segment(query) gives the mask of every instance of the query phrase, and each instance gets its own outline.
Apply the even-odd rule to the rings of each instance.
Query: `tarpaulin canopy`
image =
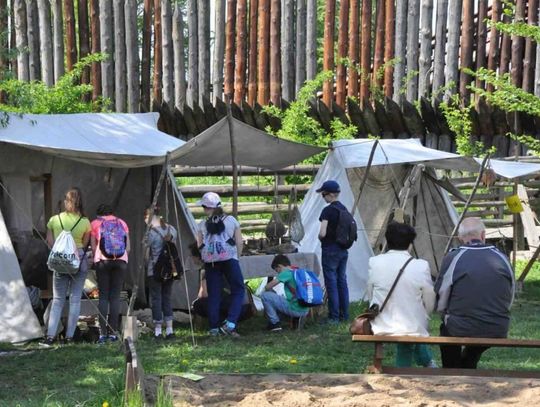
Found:
[[[373,166],[393,164],[406,164],[423,163],[428,167],[475,172],[479,171],[482,160],[477,158],[465,157],[455,154],[432,149],[422,146],[418,139],[394,139],[390,140],[378,140],[379,144],[375,151],[372,164]],[[332,143],[333,148],[343,166],[347,168],[359,168],[366,167],[375,139],[357,139],[355,140],[340,140]],[[499,176],[511,179],[528,175],[540,171],[540,164],[515,162],[491,159],[490,166]]]
[[[236,151],[236,164],[268,169],[277,169],[296,164],[307,158],[324,151],[324,148],[293,142],[276,137],[255,128],[233,118],[233,132]],[[227,118],[224,118],[194,138],[188,141],[175,156],[174,163],[187,166],[201,166],[228,165],[232,163],[229,126]]]
[[[0,142],[9,143],[51,154],[55,156],[87,163],[98,166],[126,168],[144,167],[163,163],[168,152],[173,157],[185,142],[157,130],[158,113],[131,114],[113,113],[83,113],[79,114],[61,114],[43,115],[27,114],[21,115],[9,114],[6,126],[0,126]]]

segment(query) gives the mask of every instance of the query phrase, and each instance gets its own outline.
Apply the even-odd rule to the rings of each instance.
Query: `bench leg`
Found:
[[[382,365],[384,356],[384,352],[383,343],[375,343],[374,355],[373,364],[372,366],[368,367],[368,373],[373,373],[377,374],[382,373]]]

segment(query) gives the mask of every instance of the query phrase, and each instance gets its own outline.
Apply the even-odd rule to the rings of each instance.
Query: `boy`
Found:
[[[288,257],[280,254],[275,256],[270,267],[277,272],[277,277],[268,283],[265,287],[265,292],[260,296],[263,304],[265,313],[269,320],[268,330],[273,332],[282,331],[278,312],[282,314],[297,318],[306,316],[308,312],[308,308],[301,306],[298,301],[294,293],[296,292],[296,285],[294,275],[294,270]],[[284,298],[273,291],[273,288],[280,283],[284,283],[286,298]]]

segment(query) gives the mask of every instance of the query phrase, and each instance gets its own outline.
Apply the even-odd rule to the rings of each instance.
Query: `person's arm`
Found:
[[[90,235],[91,235],[90,231],[88,231],[83,234],[82,239],[83,247],[84,249],[87,248],[90,241]]]
[[[433,283],[429,266],[429,263],[425,262],[426,268],[422,271],[421,290],[421,295],[424,307],[429,315],[434,310],[436,302],[436,294],[434,290]]]
[[[242,255],[243,249],[243,239],[240,227],[239,225],[235,230],[234,235],[235,245],[236,243],[238,257],[240,257]]]
[[[207,287],[206,283],[206,279],[202,279],[200,283],[199,291],[197,297],[198,298],[204,298],[208,297]]]
[[[328,224],[328,220],[322,220],[320,225],[319,238],[320,239],[322,239],[326,237]]]
[[[96,251],[97,245],[97,241],[96,237],[92,234],[90,240],[91,248],[93,253],[97,252]]]
[[[436,296],[436,311],[444,314],[447,310],[454,279],[454,271],[458,260],[462,253],[461,251],[457,250],[446,255],[442,263],[439,275],[435,284],[434,289]]]
[[[273,279],[273,280],[266,284],[265,288],[264,286],[265,291],[269,291],[271,290],[281,282],[276,278]]]
[[[47,228],[47,233],[46,238],[49,249],[50,249],[53,247],[55,239],[54,240],[54,236],[52,230],[48,229]]]

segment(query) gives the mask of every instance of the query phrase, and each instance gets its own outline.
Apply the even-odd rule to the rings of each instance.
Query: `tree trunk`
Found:
[[[82,59],[89,55],[90,51],[90,40],[89,25],[88,4],[88,0],[79,0],[78,7],[78,17],[79,39],[79,59]],[[86,84],[90,83],[90,68],[88,67],[84,69],[83,74],[81,78],[81,82]]]
[[[237,12],[236,31],[236,54],[234,96],[234,102],[240,106],[245,97],[246,73],[247,64],[246,61],[246,53],[247,21],[247,16],[248,12],[247,7],[247,0],[238,0],[236,14]]]
[[[162,47],[162,63],[163,73],[162,77],[163,87],[163,101],[170,106],[174,106],[174,77],[173,79],[174,71],[174,62],[172,34],[172,8],[170,0],[161,0]]]
[[[419,97],[427,97],[430,91],[430,76],[432,52],[432,33],[433,11],[433,0],[422,0],[422,5],[420,35],[420,46],[419,69]]]
[[[108,100],[114,105],[114,69],[113,60],[114,56],[113,39],[113,19],[112,2],[109,0],[100,0],[99,6],[100,16],[100,40],[101,52],[106,55],[106,59],[101,63],[102,83],[102,94],[104,98]]]
[[[449,10],[448,23],[448,38],[447,55],[445,67],[445,86],[452,88],[446,90],[445,98],[448,99],[451,94],[454,93],[458,86],[459,70],[458,62],[459,55],[460,33],[462,9],[462,0],[450,0],[448,10]]]
[[[437,5],[437,12],[435,34],[435,47],[434,52],[433,73],[432,94],[434,98],[438,99],[440,96],[439,94],[444,86],[444,74],[446,41],[448,6],[448,0],[438,0]]]
[[[36,0],[26,0],[27,8],[27,34],[28,42],[29,64],[29,78],[31,81],[40,79],[41,75],[40,68],[39,21],[37,5]],[[4,36],[4,32],[0,32],[0,36]]]
[[[359,52],[359,0],[351,0],[350,4],[349,29],[348,37],[349,41],[348,50],[348,56],[350,64],[351,65],[348,71],[347,95],[352,98],[357,98],[359,90],[358,84]]]
[[[0,81],[2,81],[6,72],[8,71],[9,65],[8,57],[9,45],[9,38],[8,34],[9,26],[9,16],[8,5],[7,0],[0,0],[0,33],[4,34],[0,36],[0,50],[4,50],[0,54]],[[0,103],[4,103],[3,95],[0,93]]]
[[[188,0],[187,6],[188,20],[188,66],[187,95],[186,97],[188,106],[193,107],[194,103],[198,101],[198,95],[199,91],[198,86],[199,83],[198,78],[198,45],[197,12],[197,0]]]
[[[74,5],[73,0],[64,0],[65,29],[66,41],[66,62],[68,71],[72,70],[74,65],[77,61],[77,55],[76,32],[76,21]]]
[[[500,57],[499,68],[499,72],[502,76],[502,74],[508,73],[510,60],[511,56],[511,37],[507,33],[502,35]],[[505,23],[510,23],[510,18],[507,14],[502,14],[502,21]]]
[[[463,103],[467,106],[470,96],[470,91],[467,87],[470,83],[471,77],[462,70],[465,68],[472,68],[473,61],[474,31],[474,0],[463,0],[462,38],[461,38],[460,73],[459,90]]]
[[[90,12],[91,34],[91,51],[93,54],[101,52],[100,37],[99,4],[99,0],[90,0]],[[91,81],[93,89],[92,100],[96,101],[101,96],[102,92],[101,64],[97,62],[93,62],[91,68]],[[63,59],[56,61],[56,51],[55,54],[55,68],[57,63],[63,68]],[[56,67],[55,69],[55,76],[56,74]],[[58,37],[62,39],[62,36]],[[62,52],[63,54],[63,47]]]
[[[258,31],[259,31],[260,47],[258,55],[258,103],[262,106],[267,105],[269,101],[269,68],[268,61],[270,60],[269,55],[269,39],[270,17],[270,0],[259,0]]]
[[[186,102],[186,75],[185,68],[184,45],[184,32],[183,34],[184,24],[180,5],[176,3],[174,7],[172,32],[173,44],[174,67],[175,97],[175,105],[181,112]],[[216,31],[216,47],[218,39],[217,36],[219,31]]]
[[[372,79],[373,83],[376,88],[381,88],[383,80],[382,73],[379,72],[384,62],[385,29],[385,0],[377,0],[376,7],[376,16],[375,20],[376,24],[375,31],[375,44],[373,68],[373,75]]]
[[[198,64],[199,74],[199,105],[203,106],[203,97],[209,98],[210,88],[210,37],[209,39],[210,31],[210,7],[209,0],[198,0],[198,50],[199,48],[198,56],[199,60]]]
[[[325,5],[324,26],[323,53],[323,71],[334,71],[334,44],[335,24],[336,0],[327,0]],[[331,79],[324,82],[323,87],[323,102],[331,108],[334,97],[333,80]]]
[[[396,103],[401,103],[402,97],[401,90],[403,86],[403,81],[405,77],[406,63],[407,58],[406,49],[407,21],[407,0],[397,0],[396,5],[396,20],[395,28],[396,26],[395,39],[395,56],[396,60],[394,72],[394,89],[393,98]]]
[[[534,92],[535,96],[540,97],[540,43],[536,45],[536,60],[535,67],[534,86]]]
[[[38,0],[38,9],[40,32],[41,71],[41,80],[48,86],[52,86],[54,82],[55,72],[54,74],[52,42],[51,21],[51,3],[47,0]]]
[[[143,25],[142,31],[141,70],[141,110],[146,111],[150,111],[151,67],[151,48],[152,26],[152,18],[153,0],[144,0]]]
[[[154,59],[153,82],[153,103],[161,104],[162,100],[162,40],[161,17],[161,0],[154,0]]]
[[[511,76],[513,84],[518,87],[521,87],[522,83],[523,73],[523,66],[524,38],[520,36],[515,36],[515,34],[512,38],[511,71]],[[516,5],[514,18],[516,23],[523,23],[525,20],[525,15],[526,9],[525,0],[517,0]]]
[[[394,70],[391,61],[394,57],[395,25],[395,7],[394,0],[386,0],[385,7],[385,46],[385,64],[387,64],[384,75],[384,82],[385,96],[391,98],[393,94],[393,80]]]
[[[347,70],[345,64],[341,61],[346,58],[348,53],[347,44],[349,11],[350,5],[349,0],[341,0],[340,5],[338,27],[338,61],[336,65],[336,104],[345,109],[346,86]],[[297,72],[298,70],[298,59],[297,61]],[[302,26],[297,24],[297,27]]]
[[[257,49],[258,51],[257,42],[258,39],[257,24],[258,0],[250,0],[250,4],[249,41],[248,81],[248,105],[254,106],[257,99]]]
[[[281,4],[280,0],[272,0],[271,5],[270,37],[270,101],[276,106],[281,106],[281,61],[280,38],[281,8]]]
[[[9,22],[10,28],[9,37],[10,47],[10,51],[12,51],[13,55],[10,59],[10,69],[13,74],[17,77],[18,68],[17,67],[17,59],[16,44],[17,38],[16,40],[15,19],[15,0],[10,0],[10,8],[11,12],[9,16]]]
[[[117,112],[126,112],[127,92],[127,77],[126,54],[125,22],[124,9],[124,4],[125,0],[113,0],[114,25],[115,37],[114,44],[115,66],[115,107]]]
[[[317,73],[317,0],[307,0],[307,5],[306,12],[307,12],[306,21],[306,79],[310,80],[314,79]],[[357,60],[357,55],[355,59]],[[359,0],[352,0],[357,1]]]
[[[418,61],[419,53],[419,44],[420,0],[409,0],[407,30],[407,74],[408,78],[407,89],[407,100],[413,102],[418,99],[418,75],[414,73],[418,71],[419,65]]]
[[[139,107],[140,101],[140,85],[139,54],[138,32],[137,17],[137,0],[126,0],[125,3],[124,8],[126,31],[127,87],[128,85],[127,98],[127,111],[130,113],[136,113],[140,111]]]
[[[28,44],[27,28],[26,7],[24,0],[14,0],[14,19],[16,35],[17,61],[17,79],[24,81],[29,81],[29,57],[27,52]]]
[[[479,0],[478,7],[478,18],[476,46],[476,70],[483,67],[486,67],[487,60],[486,55],[487,27],[486,20],[488,12],[488,0]],[[476,80],[476,86],[482,88],[484,85],[482,81]]]
[[[302,51],[306,49],[306,29],[302,28],[306,26],[306,0],[297,0],[296,19],[296,49],[295,74],[295,98],[306,80],[306,53]],[[348,7],[348,0],[342,0],[342,3],[346,2]]]
[[[214,48],[213,71],[213,78],[212,91],[214,99],[217,98],[222,98],[223,90],[223,73],[225,49],[225,20],[226,0],[215,0],[215,33]]]
[[[294,98],[295,76],[294,27],[294,0],[284,0],[282,12],[281,50],[282,54],[281,58],[282,68],[282,94],[284,99],[291,102]]]
[[[372,8],[372,0],[364,0],[362,4],[362,16],[361,47],[361,71],[360,94],[360,100],[362,104],[365,99],[369,97],[369,90],[371,69],[371,30]]]
[[[536,57],[536,45],[532,38],[525,38],[525,55],[523,63],[524,67],[523,72],[523,81],[522,88],[529,93],[533,92],[534,86],[534,75],[533,70]],[[528,5],[528,24],[534,26],[538,26],[538,7],[539,3],[538,0],[529,0]]]

